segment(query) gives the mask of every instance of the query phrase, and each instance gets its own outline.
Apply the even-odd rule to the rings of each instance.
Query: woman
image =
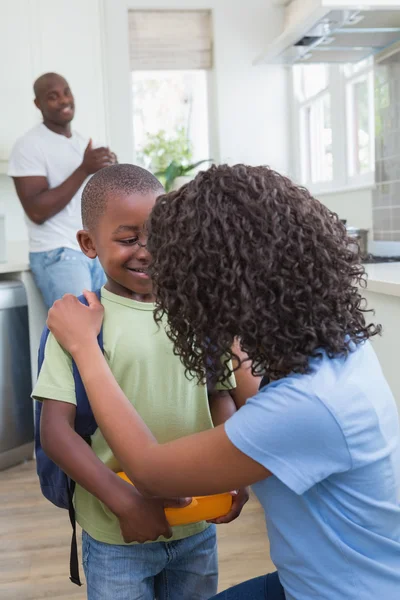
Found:
[[[170,337],[189,374],[202,380],[206,363],[220,365],[219,357],[235,358],[231,349],[235,338],[241,339],[241,350],[251,358],[253,370],[267,376],[259,393],[249,400],[224,426],[159,446],[115,382],[95,340],[102,320],[102,308],[91,293],[89,309],[70,296],[56,303],[49,315],[49,326],[62,345],[73,355],[84,381],[97,422],[123,468],[143,493],[166,497],[211,494],[252,485],[265,511],[273,560],[278,573],[251,581],[222,594],[220,598],[265,598],[351,600],[396,599],[400,588],[399,426],[395,403],[368,339],[380,331],[380,327],[366,323],[364,305],[359,286],[365,273],[340,220],[306,191],[268,168],[239,165],[213,167],[179,190],[160,197],[151,216],[148,246],[153,258],[152,272],[158,287],[157,321],[167,311]],[[226,376],[228,361],[214,372],[218,380]]]

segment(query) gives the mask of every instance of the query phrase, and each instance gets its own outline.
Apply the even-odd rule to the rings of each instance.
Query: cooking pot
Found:
[[[354,227],[346,227],[347,233],[349,237],[354,238],[355,244],[355,251],[356,249],[356,245],[358,245],[360,249],[361,258],[365,258],[368,254],[368,235],[369,231],[367,229],[363,229]]]

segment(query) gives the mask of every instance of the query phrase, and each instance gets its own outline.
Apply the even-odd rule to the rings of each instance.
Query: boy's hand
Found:
[[[241,513],[242,509],[249,499],[249,495],[248,488],[243,488],[236,491],[231,492],[233,497],[233,501],[231,509],[227,515],[218,518],[214,520],[210,520],[209,523],[222,524],[226,524],[231,522],[237,518]]]
[[[130,501],[125,499],[123,508],[117,513],[123,538],[126,543],[136,542],[143,543],[147,541],[155,541],[161,536],[169,539],[172,535],[172,531],[165,515],[164,509],[168,507],[178,508],[186,506],[190,503],[191,499],[182,498],[167,500],[156,498],[147,498],[132,490],[130,497]]]

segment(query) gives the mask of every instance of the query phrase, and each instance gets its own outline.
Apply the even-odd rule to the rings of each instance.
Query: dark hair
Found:
[[[138,166],[130,164],[117,164],[102,169],[92,176],[83,191],[81,204],[82,218],[83,226],[87,229],[93,229],[96,225],[100,217],[105,213],[108,199],[110,195],[127,194],[143,194],[153,191],[163,191],[163,187],[159,180],[147,170]]]
[[[380,327],[365,322],[365,308],[359,287],[364,281],[364,270],[359,261],[359,257],[339,218],[318,201],[305,189],[267,167],[251,167],[240,164],[235,166],[213,166],[177,191],[159,197],[150,218],[149,250],[153,257],[151,272],[158,290],[156,319],[159,323],[165,311],[168,319],[168,334],[188,373],[203,381],[206,360],[216,363],[215,377],[220,380],[229,373],[228,359],[234,356],[231,349],[235,336],[240,338],[241,346],[253,362],[253,372],[264,373],[275,379],[294,373],[308,373],[309,358],[320,355],[323,349],[330,357],[347,355],[353,346],[380,332]],[[221,357],[227,358],[221,366]]]

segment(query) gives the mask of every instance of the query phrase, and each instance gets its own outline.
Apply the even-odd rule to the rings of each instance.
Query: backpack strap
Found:
[[[90,405],[85,388],[76,364],[72,359],[73,376],[74,380],[76,398],[78,404],[78,397],[80,407],[84,409],[84,417],[81,417],[79,421],[75,423],[75,431],[90,445],[90,439],[96,430],[97,426]],[[72,528],[72,534],[70,552],[70,581],[78,586],[82,585],[80,578],[76,528],[76,517],[73,499],[75,488],[75,482],[71,479],[68,491],[69,508],[68,506],[69,516]],[[104,351],[103,340],[103,329],[101,328],[98,338],[98,342],[102,352]],[[88,305],[86,298],[83,295],[78,298],[82,304]],[[101,300],[101,289],[95,292],[99,300]]]
[[[81,417],[79,421],[75,423],[75,429],[77,433],[89,443],[90,443],[90,437],[93,435],[97,428],[83,382],[79,373],[76,363],[72,359],[72,364],[73,374],[76,396],[79,400],[81,411],[85,416]],[[101,328],[98,338],[98,342],[102,352],[104,351],[103,340],[103,329]],[[77,298],[84,305],[88,306],[86,299],[83,295]],[[101,300],[101,289],[95,292],[98,299]]]

